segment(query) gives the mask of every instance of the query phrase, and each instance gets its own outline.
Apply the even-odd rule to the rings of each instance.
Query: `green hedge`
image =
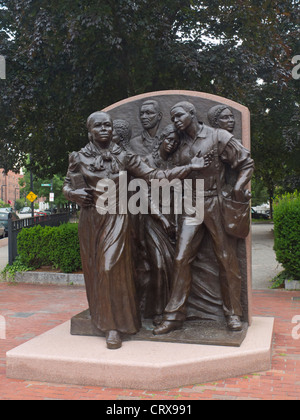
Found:
[[[278,200],[274,207],[274,229],[275,239],[274,248],[278,262],[282,264],[285,270],[297,280],[300,280],[300,196],[298,192],[293,193],[295,194],[287,194]]]
[[[18,253],[21,262],[28,267],[39,268],[44,265],[52,266],[66,273],[74,272],[81,269],[81,263],[79,242],[78,233],[78,224],[72,223],[64,224],[57,227],[49,227],[51,226],[41,227],[40,225],[30,228],[24,228],[18,235]]]

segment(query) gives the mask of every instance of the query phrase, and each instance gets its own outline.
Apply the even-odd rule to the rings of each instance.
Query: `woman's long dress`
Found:
[[[172,274],[173,276],[173,262],[175,250],[175,237],[171,238],[167,233],[164,228],[161,221],[153,215],[149,214],[144,216],[143,221],[144,236],[150,267],[150,277],[145,294],[144,317],[149,318],[162,315],[170,297]],[[175,167],[168,164],[168,161],[164,161],[160,158],[154,158],[151,154],[145,157],[145,161],[149,166],[163,170]],[[170,210],[170,214],[164,215],[175,227],[175,220],[172,196],[171,194]]]

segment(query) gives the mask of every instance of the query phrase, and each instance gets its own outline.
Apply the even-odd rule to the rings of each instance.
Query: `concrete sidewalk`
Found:
[[[271,285],[270,281],[280,272],[283,270],[282,266],[277,262],[275,253],[273,249],[274,243],[274,225],[266,223],[253,223],[252,226],[252,289],[257,290],[268,289]]]
[[[4,239],[0,239],[0,271],[2,271],[4,269],[8,262],[8,238],[2,238]]]

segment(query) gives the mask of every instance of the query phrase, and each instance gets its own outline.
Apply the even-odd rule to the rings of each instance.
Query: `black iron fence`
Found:
[[[59,226],[60,224],[69,222],[71,217],[74,213],[72,209],[70,209],[60,213],[45,216],[41,216],[37,215],[33,217],[25,218],[24,219],[12,220],[11,215],[9,213],[8,226],[8,259],[9,265],[12,265],[15,259],[18,254],[17,249],[17,238],[18,234],[23,228],[27,228],[32,227],[37,225],[46,226]]]

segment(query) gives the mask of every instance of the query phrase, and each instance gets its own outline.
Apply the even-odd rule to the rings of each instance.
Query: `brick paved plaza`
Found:
[[[0,339],[0,399],[37,400],[51,399],[64,400],[96,399],[101,400],[185,400],[223,399],[300,400],[300,339],[296,339],[300,334],[300,328],[292,322],[294,317],[300,316],[300,293],[282,290],[253,290],[253,316],[270,316],[275,318],[272,364],[271,370],[204,384],[196,384],[179,388],[156,392],[152,390],[118,389],[85,386],[65,385],[10,379],[6,378],[6,352],[70,319],[70,317],[85,309],[87,305],[84,287],[76,286],[44,286],[0,283],[0,316],[5,318],[6,328],[6,339]]]

